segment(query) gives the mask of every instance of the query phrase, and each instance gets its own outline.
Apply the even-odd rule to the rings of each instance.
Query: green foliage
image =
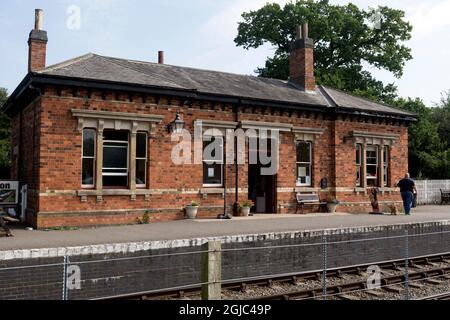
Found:
[[[143,225],[151,224],[150,223],[150,216],[149,211],[146,211],[143,215],[143,217],[141,218],[137,218],[137,223]]]
[[[445,112],[450,113],[446,108],[450,109],[446,104],[448,101],[448,94],[446,99],[443,99],[439,107],[433,108],[427,108],[420,98],[412,99],[398,99],[394,104],[403,109],[417,113],[419,117],[418,122],[411,125],[409,129],[409,162],[410,172],[412,176],[420,178],[441,179],[450,179],[450,146],[445,135],[450,125],[450,118],[445,118]]]
[[[0,110],[0,178],[9,178],[10,156],[10,135],[11,137],[10,121],[9,117]],[[8,97],[7,90],[3,88],[0,88],[0,109],[2,108]]]
[[[282,8],[276,3],[268,4],[256,11],[247,12],[242,15],[243,21],[239,23],[238,34],[234,43],[247,49],[257,48],[267,43],[275,47],[274,56],[267,59],[265,66],[257,70],[259,76],[283,79],[287,79],[289,75],[288,61],[289,47],[295,38],[295,30],[297,25],[304,22],[309,22],[310,35],[315,41],[315,67],[317,83],[328,85],[373,99],[389,103],[396,97],[396,88],[393,84],[385,85],[380,81],[376,80],[368,71],[364,70],[364,65],[389,71],[397,77],[401,77],[406,62],[412,58],[410,48],[406,47],[403,43],[411,38],[412,26],[404,20],[404,12],[384,6],[363,10],[351,3],[343,6],[330,4],[328,0],[315,1],[311,0],[299,0],[287,4]],[[380,28],[373,28],[369,21],[375,14],[379,14],[381,21]]]

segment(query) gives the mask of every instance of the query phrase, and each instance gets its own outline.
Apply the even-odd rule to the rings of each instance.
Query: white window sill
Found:
[[[201,190],[200,189],[200,194],[223,194],[225,190],[222,186],[205,186],[205,184]]]

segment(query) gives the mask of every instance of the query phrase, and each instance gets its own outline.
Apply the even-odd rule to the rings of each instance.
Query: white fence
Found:
[[[418,204],[441,204],[441,194],[440,189],[450,190],[450,180],[415,180],[418,191]]]

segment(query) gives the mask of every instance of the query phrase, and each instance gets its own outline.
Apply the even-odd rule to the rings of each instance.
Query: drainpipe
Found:
[[[239,186],[239,175],[238,168],[239,170],[238,159],[238,153],[237,155],[238,149],[238,142],[236,138],[235,140],[235,190],[235,212],[236,216],[238,214],[239,206],[239,190],[238,192]],[[235,116],[235,120],[239,127],[240,117],[240,111],[241,101],[239,100],[237,105],[236,108]]]

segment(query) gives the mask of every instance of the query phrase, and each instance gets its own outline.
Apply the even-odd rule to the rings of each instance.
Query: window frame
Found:
[[[223,188],[224,186],[224,162],[225,154],[224,137],[219,135],[205,135],[203,138],[203,143],[206,142],[212,142],[211,138],[220,139],[221,139],[222,143],[221,144],[221,158],[220,162],[217,162],[213,160],[205,160],[204,157],[204,152],[205,148],[203,144],[202,153],[202,170],[203,174],[202,178],[203,182],[203,187],[208,188]],[[206,164],[207,166],[209,161],[211,163],[208,165],[215,164],[220,164],[221,169],[220,172],[221,182],[218,184],[205,183],[205,179],[204,170]],[[208,138],[210,138],[210,139],[209,141]]]
[[[130,141],[130,130],[118,130],[108,129],[108,131],[122,131],[127,132],[128,136],[127,141],[113,140],[103,140],[103,151],[102,149],[103,154],[102,175],[103,189],[115,189],[125,187],[127,190],[130,186],[130,146],[131,148]],[[126,155],[127,165],[126,163],[127,168],[106,168],[104,167],[105,155],[105,145],[108,143],[122,144],[126,145]],[[127,177],[127,182],[126,186],[105,186],[103,178],[105,177]],[[125,169],[126,173],[119,173],[109,172],[105,173],[105,170],[123,170]],[[111,146],[114,147],[119,147],[117,146]]]
[[[388,187],[389,185],[389,173],[390,165],[389,167],[390,154],[390,150],[389,146],[383,146],[383,170],[384,176],[383,183],[384,183],[383,187]]]
[[[95,188],[96,182],[96,170],[97,148],[97,130],[94,128],[89,128],[85,127],[87,128],[83,128],[82,135],[82,142],[81,163],[81,187],[84,189],[91,189]],[[94,133],[94,155],[92,156],[85,156],[84,149],[84,143],[85,131],[87,131],[88,130],[93,131]],[[91,184],[84,184],[83,181],[83,168],[84,160],[87,159],[92,159],[93,161],[93,183]]]
[[[357,172],[356,185],[358,187],[362,187],[363,183],[362,184],[363,176],[362,172],[363,166],[362,167],[363,160],[362,162],[363,153],[363,149],[362,145],[358,143],[357,145],[356,143],[356,157],[355,161],[356,165],[356,174]],[[358,160],[358,156],[359,158],[359,163]]]
[[[296,143],[296,186],[301,187],[310,187],[313,185],[312,176],[312,166],[313,158],[312,160],[313,152],[313,143],[310,141],[301,140],[297,140]],[[298,150],[298,146],[301,144],[308,144],[309,146],[309,162],[299,162],[297,158]],[[299,177],[298,172],[299,174],[299,168],[301,165],[306,166],[304,165],[308,165],[309,169],[309,184],[308,181],[304,183],[299,182]]]
[[[366,157],[365,155],[366,162],[365,167],[366,165],[366,183],[368,187],[380,186],[380,176],[379,178],[380,171],[379,146],[377,145],[367,145],[366,150]],[[375,154],[376,164],[369,164],[368,158],[368,152],[375,152]],[[375,167],[376,171],[375,175],[369,175],[368,168],[370,167]],[[374,185],[370,184],[369,185],[369,180],[371,180],[375,181]]]
[[[147,132],[139,131],[141,132],[137,132],[136,137],[136,160],[135,158],[136,164],[135,163],[136,173],[136,188],[138,188],[143,189],[147,187],[148,179],[148,150],[149,152],[148,143],[148,136]],[[138,161],[141,161],[144,160],[145,166],[145,171],[144,175],[145,179],[145,183],[143,184],[138,184],[137,181],[137,175]],[[145,158],[138,157],[137,146],[138,140],[138,136],[140,135],[144,135],[145,137]]]

